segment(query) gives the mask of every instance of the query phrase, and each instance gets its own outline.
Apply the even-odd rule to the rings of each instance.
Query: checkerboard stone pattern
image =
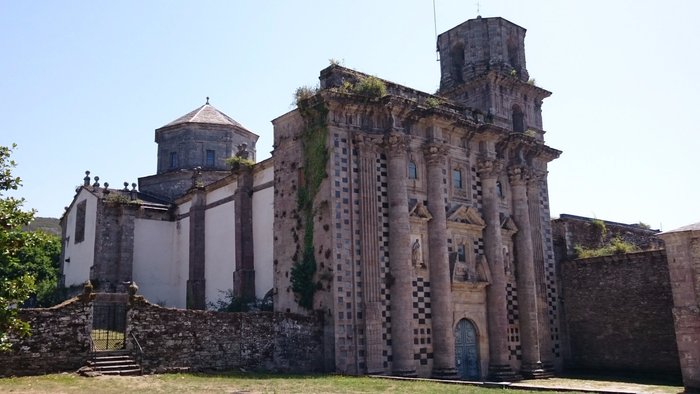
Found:
[[[541,227],[544,234],[544,256],[545,264],[544,271],[545,275],[546,297],[548,306],[550,334],[552,346],[551,351],[555,358],[560,359],[561,353],[559,331],[559,304],[555,262],[552,239],[552,231],[550,219],[550,215],[547,180],[545,179],[542,183],[540,190],[540,199]]]
[[[522,356],[522,350],[520,342],[519,329],[519,319],[518,304],[517,291],[514,283],[508,282],[506,286],[507,315],[508,323],[508,339],[509,359],[514,360],[521,360]]]
[[[477,171],[476,167],[472,166],[470,170],[471,174],[471,195],[472,205],[476,208],[479,213],[483,215],[482,206],[482,186],[480,178]]]
[[[387,178],[387,168],[386,157],[382,154],[376,162],[377,168],[377,174],[379,174],[378,185],[378,196],[379,200],[378,209],[378,216],[381,220],[381,228],[379,236],[380,268],[381,281],[382,285],[380,291],[385,301],[383,305],[382,314],[382,335],[385,345],[383,352],[385,358],[384,362],[384,366],[388,371],[391,367],[392,356],[391,345],[391,332],[390,293],[385,285],[386,281],[386,276],[389,271],[389,210]]]
[[[360,325],[355,314],[354,306],[361,302],[361,295],[357,292],[356,283],[356,272],[357,262],[354,257],[356,250],[353,245],[352,227],[359,227],[357,223],[352,222],[357,217],[354,213],[352,189],[350,191],[350,178],[354,176],[352,172],[348,140],[348,136],[343,133],[333,133],[333,148],[331,152],[331,159],[333,164],[332,191],[334,197],[334,219],[335,227],[334,252],[335,256],[334,307],[336,326],[335,336],[336,366],[341,371],[352,372],[354,367],[361,360],[356,360],[357,352],[355,338],[357,332],[355,324]]]
[[[430,282],[419,276],[412,281],[413,289],[412,297],[413,299],[413,318],[416,324],[414,330],[414,360],[418,361],[420,365],[427,365],[429,360],[433,359],[431,332],[431,314],[430,291]]]

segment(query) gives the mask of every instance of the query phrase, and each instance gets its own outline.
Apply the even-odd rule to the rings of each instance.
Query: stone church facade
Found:
[[[121,244],[97,235],[83,253],[93,279],[115,272],[116,264],[93,257],[111,249],[132,269],[113,279],[114,284],[135,279],[148,298],[148,287],[169,289],[179,301],[172,305],[203,308],[215,286],[227,281],[236,293],[259,296],[269,288],[258,284],[258,277],[270,277],[275,310],[302,313],[319,310],[325,316],[325,361],[340,373],[507,380],[547,376],[560,368],[558,298],[548,202],[547,167],[561,152],[545,145],[540,106],[551,93],[531,83],[526,67],[524,45],[525,29],[502,18],[478,18],[463,23],[437,37],[441,66],[440,88],[435,96],[336,65],[321,70],[319,90],[299,97],[298,108],[273,120],[274,149],[272,158],[249,169],[230,171],[218,160],[237,154],[253,156],[256,136],[213,108],[195,122],[192,113],[156,131],[158,174],[139,179],[139,191],[116,191],[86,182],[64,216],[64,258],[82,246],[72,244],[81,200],[94,197],[91,232],[107,231],[101,223],[106,191],[140,199],[142,204],[122,204],[111,231],[121,231]],[[154,257],[163,271],[178,265],[177,279],[165,285],[150,275],[139,281],[135,271],[148,271]],[[149,229],[166,232],[159,242],[135,247],[145,240]],[[83,273],[71,275],[74,282],[87,276]],[[158,258],[160,250],[176,251]]]
[[[524,51],[524,29],[501,18],[477,18],[438,36],[442,75],[437,97],[386,81],[387,95],[377,99],[346,92],[369,76],[334,65],[321,72],[319,93],[300,104],[300,108],[275,119],[275,307],[281,310],[301,311],[293,291],[293,266],[301,260],[307,220],[297,202],[305,180],[303,168],[313,151],[304,146],[313,112],[326,114],[325,125],[328,152],[327,177],[320,183],[313,201],[313,236],[319,279],[313,307],[325,311],[333,329],[328,334],[338,371],[346,373],[384,373],[443,377],[459,375],[469,378],[515,379],[516,375],[541,376],[559,365],[557,295],[548,206],[547,164],[561,153],[543,144],[541,101],[551,93],[528,82]]]

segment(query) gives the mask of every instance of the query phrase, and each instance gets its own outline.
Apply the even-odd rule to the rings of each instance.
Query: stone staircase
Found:
[[[127,376],[128,375],[142,375],[142,368],[129,350],[113,350],[111,351],[101,351],[93,353],[87,364],[87,369],[91,370],[94,374]]]

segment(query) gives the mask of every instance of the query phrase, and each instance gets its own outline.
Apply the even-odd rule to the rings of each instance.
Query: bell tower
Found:
[[[527,30],[501,17],[487,18],[478,17],[467,21],[439,35],[437,42],[441,66],[441,78],[439,94],[482,112],[496,125],[518,132],[534,131],[533,136],[542,135],[541,105],[543,99],[552,94],[548,91],[536,86],[534,79],[530,79],[526,64],[524,43]]]

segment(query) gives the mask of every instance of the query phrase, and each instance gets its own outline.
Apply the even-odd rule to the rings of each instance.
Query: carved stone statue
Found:
[[[241,158],[244,159],[248,159],[250,153],[247,149],[247,143],[242,143],[237,146],[238,150],[236,154],[236,156]]]
[[[421,247],[420,240],[416,238],[412,245],[412,263],[413,267],[425,268],[426,266],[423,260]]]

